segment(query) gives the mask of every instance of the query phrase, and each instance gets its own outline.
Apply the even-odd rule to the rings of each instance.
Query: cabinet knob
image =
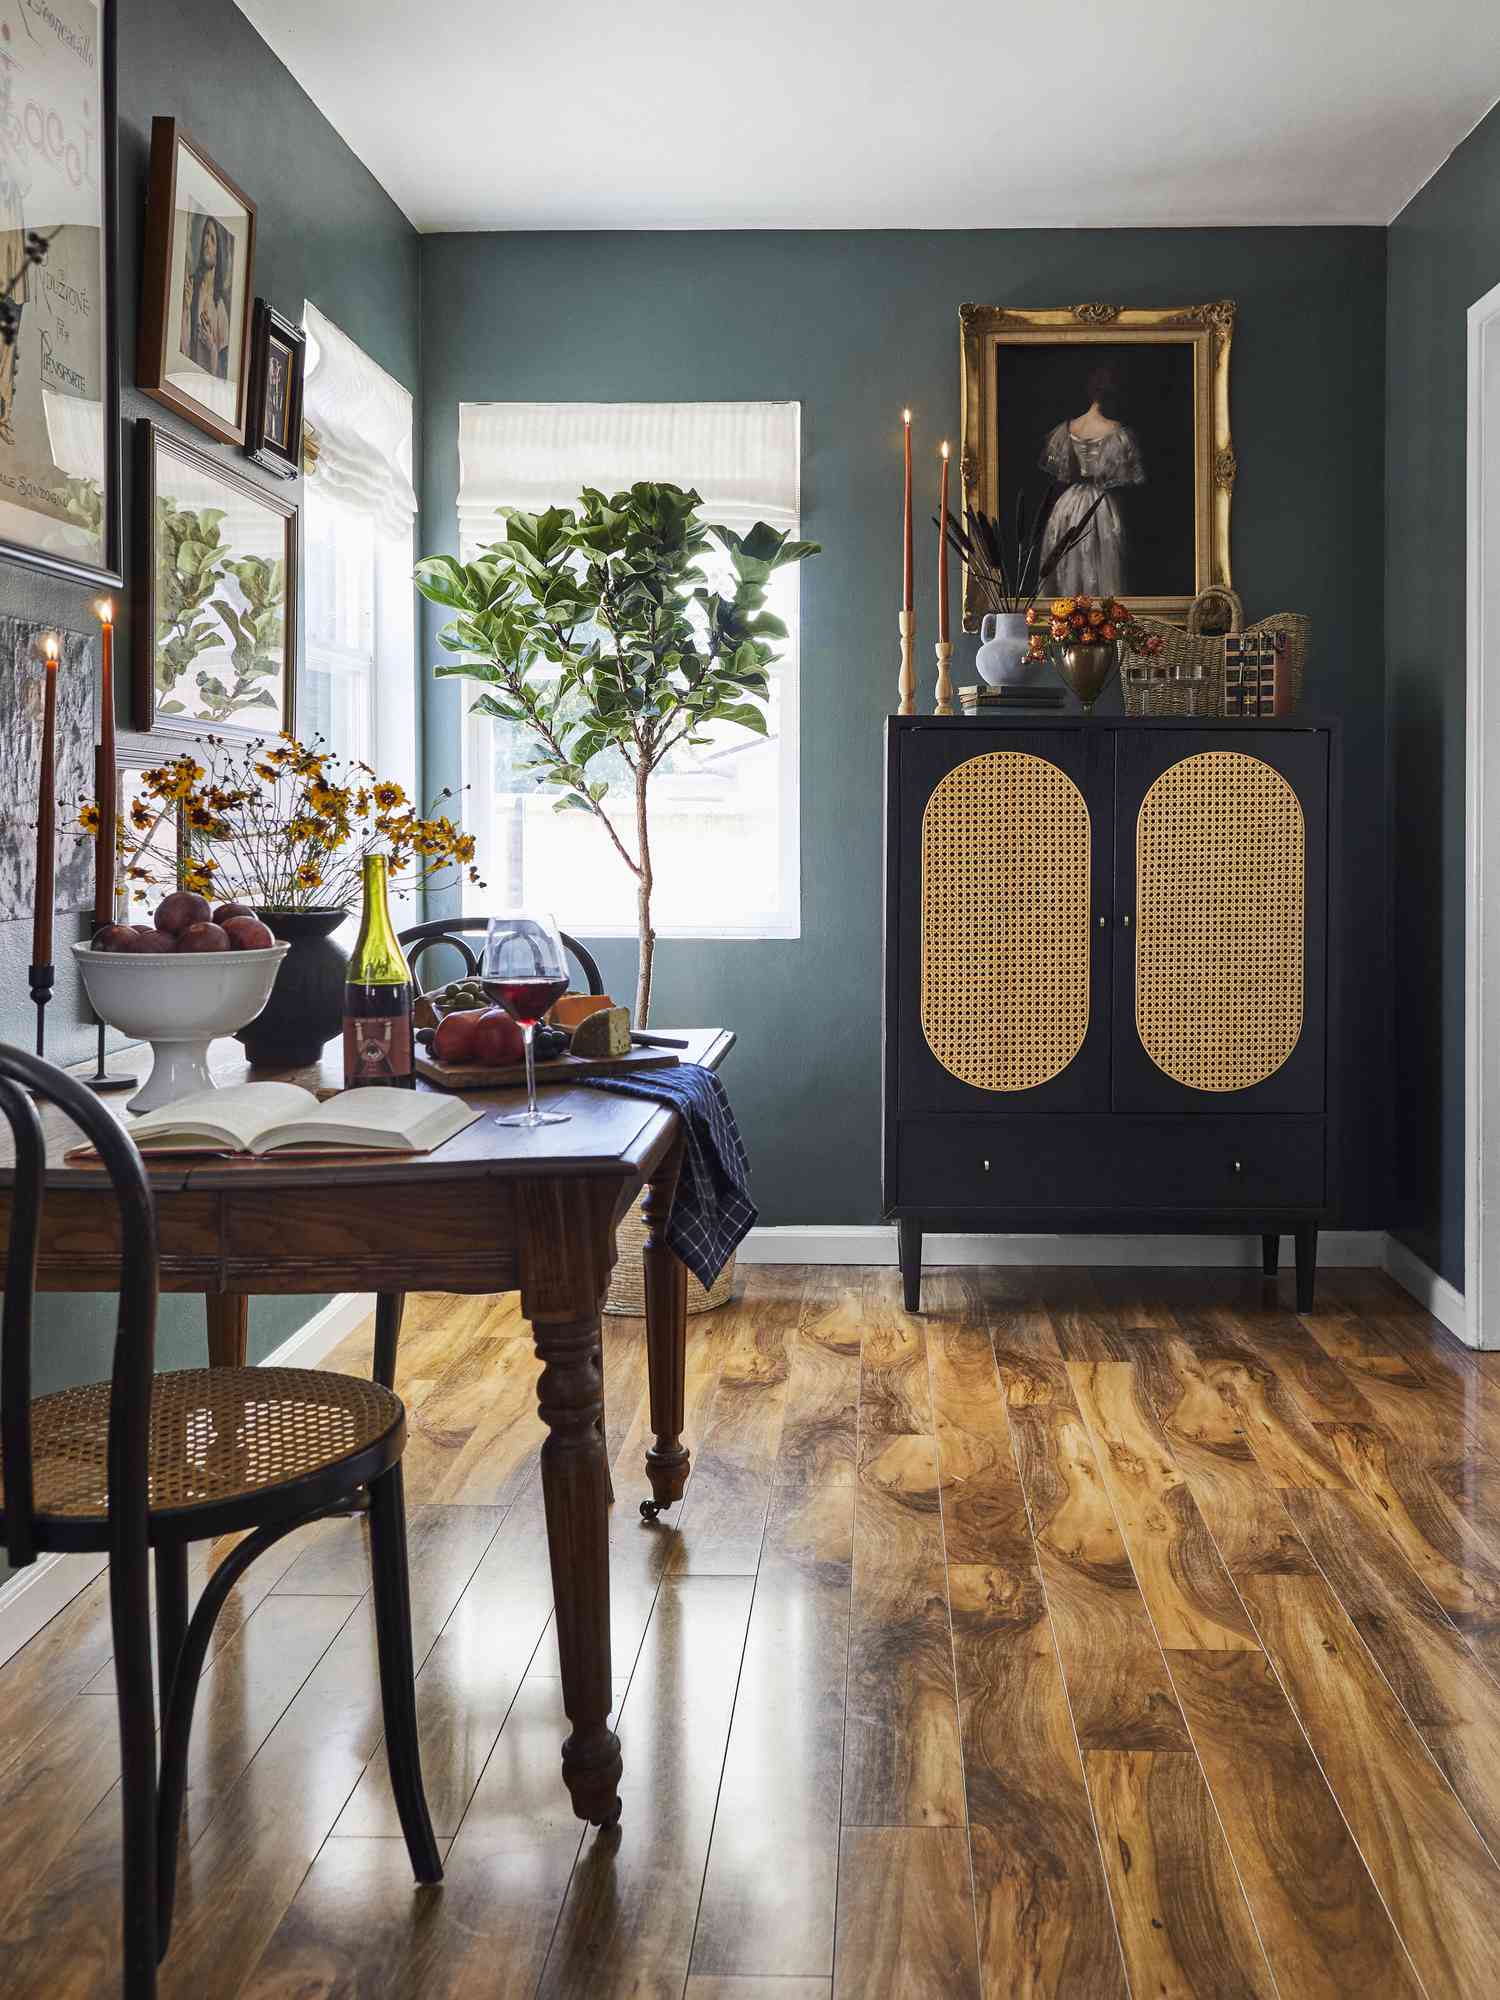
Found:
[[[1131,926],[1131,917],[1128,912],[1123,915],[1122,920],[1123,927],[1127,929]]]
[[[984,1172],[989,1173],[991,1164],[989,1158],[984,1158],[982,1162],[982,1167]]]
[[[1232,1162],[1233,1168],[1233,1172],[1237,1175],[1242,1174],[1242,1160],[1236,1159]]]
[[[1104,915],[1100,915],[1097,920],[1099,928],[1106,928],[1107,924],[1107,919]]]

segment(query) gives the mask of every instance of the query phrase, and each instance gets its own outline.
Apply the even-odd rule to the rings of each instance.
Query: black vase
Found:
[[[260,908],[256,912],[277,938],[291,945],[279,969],[270,999],[262,1013],[236,1033],[253,1067],[288,1068],[318,1063],[326,1043],[341,1032],[348,954],[331,935],[346,920],[346,910],[319,908],[300,910]]]

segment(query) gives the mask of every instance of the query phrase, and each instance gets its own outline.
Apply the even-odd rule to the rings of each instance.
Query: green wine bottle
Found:
[[[343,1021],[345,1088],[378,1085],[415,1088],[413,1003],[414,991],[412,975],[393,926],[388,901],[386,856],[375,852],[363,860],[363,910],[360,931],[347,969]]]

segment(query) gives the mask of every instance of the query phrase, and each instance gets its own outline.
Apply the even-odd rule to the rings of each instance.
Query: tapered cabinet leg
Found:
[[[1298,1225],[1295,1232],[1296,1260],[1296,1308],[1298,1312],[1311,1312],[1314,1308],[1318,1241],[1319,1231],[1315,1225]]]
[[[405,1294],[377,1294],[372,1380],[389,1389],[393,1389],[399,1339],[404,1315]]]
[[[207,1294],[206,1301],[208,1358],[211,1367],[244,1367],[247,1363],[249,1298],[243,1295]]]
[[[573,1729],[562,1750],[563,1775],[578,1816],[600,1826],[614,1825],[620,1814],[619,1782],[622,1768],[619,1739],[607,1724],[611,1703],[607,1461],[598,1423],[602,1415],[602,1377],[598,1311],[566,1322],[533,1321],[536,1350],[543,1365],[538,1390],[539,1411],[549,1431],[540,1453],[564,1707]]]
[[[1262,1234],[1262,1263],[1263,1275],[1270,1277],[1277,1275],[1279,1269],[1280,1251],[1280,1233]]]
[[[399,1817],[416,1881],[433,1884],[442,1878],[442,1866],[433,1833],[421,1775],[415,1695],[409,1579],[401,1465],[397,1464],[371,1485],[370,1546],[379,1671],[388,1766]]]
[[[898,1219],[898,1252],[902,1281],[904,1308],[910,1312],[919,1312],[922,1264],[923,1232],[920,1224],[910,1218],[902,1217]]]
[[[682,1144],[675,1145],[657,1176],[647,1183],[643,1212],[648,1234],[643,1254],[649,1382],[649,1411],[653,1442],[647,1452],[646,1468],[653,1499],[642,1503],[642,1513],[651,1518],[683,1497],[690,1468],[690,1454],[681,1437],[684,1424],[687,1270],[667,1244],[666,1231],[681,1169]]]

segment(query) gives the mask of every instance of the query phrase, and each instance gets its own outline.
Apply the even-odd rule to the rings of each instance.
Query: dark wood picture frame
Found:
[[[103,405],[103,560],[100,564],[0,536],[0,558],[91,586],[122,587],[124,580],[122,510],[118,276],[119,266],[118,215],[118,152],[116,0],[98,0],[100,25],[99,98],[100,106],[100,225],[102,236],[101,382]]]
[[[210,733],[238,739],[294,728],[299,624],[299,509],[294,501],[254,480],[147,417],[137,420],[137,448],[132,646],[132,718],[135,731],[179,738]],[[165,453],[282,519],[283,527],[284,596],[283,605],[283,702],[275,717],[261,709],[246,723],[164,715],[158,712],[155,682],[157,607],[155,529],[158,492],[157,453]]]
[[[283,478],[300,477],[306,333],[283,316],[266,300],[257,298],[254,306],[245,445],[246,454],[257,464]],[[273,343],[285,349],[289,360],[283,435],[279,438],[268,429],[266,401],[270,380],[270,357]]]
[[[234,445],[244,444],[251,363],[251,319],[253,298],[256,204],[171,117],[153,118],[147,206],[137,380],[142,391],[217,438]],[[185,150],[245,210],[247,221],[244,268],[235,281],[242,286],[238,307],[241,361],[232,422],[167,378],[168,339],[177,295],[173,258],[179,150]]]

